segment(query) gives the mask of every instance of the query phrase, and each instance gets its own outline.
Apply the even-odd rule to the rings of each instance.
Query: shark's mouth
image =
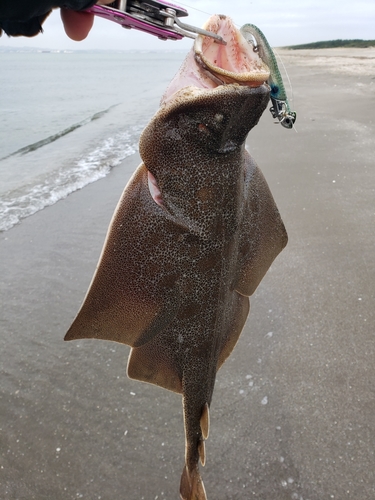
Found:
[[[213,15],[202,28],[220,35],[225,40],[226,45],[219,43],[212,38],[202,35],[198,35],[191,50],[179,71],[168,87],[161,102],[166,103],[170,101],[175,93],[184,88],[193,86],[199,89],[208,89],[223,85],[235,83],[251,87],[257,87],[263,84],[268,80],[270,73],[269,68],[262,60],[254,49],[254,45],[248,42],[237,28],[229,17],[222,15]]]
[[[216,42],[214,38],[203,35],[198,35],[191,50],[187,56],[180,69],[169,85],[161,101],[161,106],[158,115],[166,115],[174,109],[178,109],[207,94],[220,94],[222,98],[229,95],[233,92],[238,93],[239,87],[247,94],[267,82],[270,75],[270,70],[260,57],[253,44],[245,39],[240,30],[236,28],[233,22],[229,17],[222,15],[213,15],[202,28],[220,35],[226,44]],[[156,179],[152,173],[148,170],[148,185],[151,196],[158,205],[164,206],[163,195]]]
[[[270,74],[269,69],[259,56],[254,50],[254,46],[245,39],[229,17],[222,15],[215,15],[210,18],[203,28],[219,35],[226,41],[226,45],[218,43],[213,39],[205,36],[199,35],[196,39],[194,44],[195,60],[204,68],[213,74],[222,84],[229,83],[240,83],[248,86],[255,87],[264,83],[268,78]]]

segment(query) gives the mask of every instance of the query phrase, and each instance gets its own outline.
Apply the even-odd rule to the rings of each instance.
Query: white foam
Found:
[[[137,150],[139,130],[134,130],[131,132],[127,131],[116,134],[103,140],[92,150],[76,160],[71,167],[61,167],[57,170],[49,173],[42,180],[36,184],[26,186],[21,189],[5,194],[0,201],[0,231],[6,231],[25,218],[57,202],[77,190],[108,175],[111,169],[117,166],[127,157],[133,155]]]

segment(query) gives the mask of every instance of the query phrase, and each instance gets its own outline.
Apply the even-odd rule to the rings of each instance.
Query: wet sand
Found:
[[[373,381],[375,376],[375,229],[375,172],[374,157],[375,53],[373,49],[328,51],[280,51],[292,81],[298,133],[274,125],[268,110],[248,140],[249,148],[267,178],[289,233],[289,245],[276,260],[251,300],[251,314],[233,354],[219,372],[211,409],[211,432],[207,444],[207,465],[202,471],[209,500],[324,500],[367,500],[375,497],[375,394]],[[128,379],[125,372],[128,347],[108,342],[86,341],[66,343],[62,340],[84,296],[91,279],[111,216],[122,190],[139,159],[132,157],[108,176],[31,217],[0,236],[1,365],[0,400],[0,499],[31,499],[176,500],[184,457],[184,440],[181,401],[177,395]]]

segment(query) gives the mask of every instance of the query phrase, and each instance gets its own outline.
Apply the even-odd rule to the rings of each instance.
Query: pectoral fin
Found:
[[[240,232],[241,236],[239,250],[238,265],[234,287],[240,294],[247,296],[252,295],[276,257],[287,244],[287,234],[274,200],[266,181],[261,172],[252,159],[248,156],[247,163],[245,184],[246,188],[246,204]]]
[[[79,313],[65,336],[65,340],[72,340],[90,338],[115,341],[132,346],[140,346],[149,342],[172,321],[178,310],[180,297],[175,285],[179,270],[166,270],[166,265],[164,261],[150,262],[155,247],[160,239],[160,228],[165,222],[160,208],[153,202],[148,188],[147,171],[142,164],[130,180],[123,193],[112,220],[97,268],[90,287]],[[153,231],[150,235],[150,227]]]
[[[131,346],[144,343],[151,339],[155,333],[153,325],[163,309],[163,305],[155,301],[143,302],[136,297],[129,297],[120,304],[114,299],[110,307],[104,308],[97,304],[97,296],[92,298],[89,294],[77,316],[67,333],[64,340],[75,340],[89,338],[114,341],[126,344]]]
[[[229,324],[227,330],[227,334],[222,339],[221,349],[217,365],[217,371],[229,356],[234,348],[239,338],[248,315],[250,306],[248,297],[246,297],[234,291],[233,294],[233,302],[230,311],[230,316],[228,315]]]

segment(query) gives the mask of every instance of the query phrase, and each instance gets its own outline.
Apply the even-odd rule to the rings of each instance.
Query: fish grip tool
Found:
[[[214,33],[182,22],[179,18],[188,16],[188,12],[183,8],[162,0],[117,0],[112,3],[107,5],[94,5],[85,11],[119,24],[123,27],[129,29],[134,29],[154,35],[163,40],[180,40],[185,37],[194,38],[198,34],[204,35],[213,38],[219,43],[226,44],[222,37]]]

